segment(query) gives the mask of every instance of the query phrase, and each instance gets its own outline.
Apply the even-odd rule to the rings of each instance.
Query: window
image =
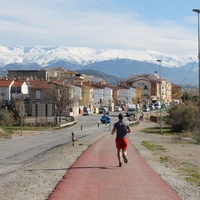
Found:
[[[11,88],[11,93],[16,93],[20,94],[21,92],[21,88],[19,87],[17,88]]]
[[[21,93],[21,88],[17,88],[17,93]]]
[[[36,90],[36,99],[41,99],[41,91],[40,90]]]
[[[11,88],[11,93],[16,93],[16,92],[15,88]]]

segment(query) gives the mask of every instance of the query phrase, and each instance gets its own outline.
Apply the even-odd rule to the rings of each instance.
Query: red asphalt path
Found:
[[[50,196],[48,200],[123,200],[179,200],[181,199],[171,187],[148,165],[135,148],[131,142],[129,142],[128,153],[128,164],[123,163],[122,167],[118,167],[115,144],[115,136],[107,135],[98,141],[82,154],[75,164],[71,167]]]

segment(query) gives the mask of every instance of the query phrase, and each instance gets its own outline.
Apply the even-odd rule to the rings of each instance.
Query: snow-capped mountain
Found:
[[[94,49],[83,47],[82,48],[76,47],[66,47],[62,46],[56,47],[44,47],[40,46],[30,47],[8,47],[0,46],[0,69],[0,75],[5,76],[6,70],[25,70],[58,67],[74,71],[91,69],[95,71],[100,71],[106,73],[106,74],[115,76],[119,78],[127,78],[132,75],[137,74],[151,74],[159,71],[158,67],[159,63],[157,60],[161,60],[162,72],[162,78],[165,78],[169,82],[182,85],[185,84],[198,85],[198,76],[197,55],[186,57],[166,55],[161,53],[150,50],[142,50],[138,51],[117,49]]]
[[[195,61],[197,56],[190,57],[186,57],[166,55],[161,53],[150,50],[140,50],[140,51],[116,49],[94,49],[83,47],[82,48],[76,47],[67,47],[63,46],[55,47],[44,47],[40,46],[30,47],[20,47],[22,46],[10,47],[0,46],[0,68],[8,64],[15,63],[21,63],[25,64],[36,63],[41,66],[44,67],[61,60],[74,64],[77,64],[83,66],[97,62],[119,59],[127,59],[139,61],[145,61],[151,63],[156,64],[159,58],[162,62],[162,66],[169,67],[179,67],[183,66],[188,63]]]

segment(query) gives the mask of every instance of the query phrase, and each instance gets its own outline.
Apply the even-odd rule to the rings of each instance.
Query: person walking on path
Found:
[[[121,112],[118,116],[119,121],[115,123],[113,128],[111,132],[112,136],[116,131],[116,141],[115,139],[117,151],[117,156],[119,163],[119,167],[122,167],[121,157],[123,157],[124,161],[124,163],[128,163],[127,154],[128,142],[127,133],[130,133],[131,131],[131,130],[128,124],[123,121],[124,117],[122,113]]]

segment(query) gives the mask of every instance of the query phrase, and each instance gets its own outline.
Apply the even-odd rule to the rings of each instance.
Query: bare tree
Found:
[[[19,106],[22,100],[21,99],[13,98],[11,102],[11,107],[13,114],[13,115],[16,121],[19,117],[19,113],[20,111],[19,110]]]
[[[5,101],[4,100],[0,100],[0,108],[4,108],[5,106]]]
[[[63,113],[65,113],[65,114],[70,111],[70,108],[72,108],[75,100],[76,100],[76,96],[75,98],[73,94],[73,89],[70,85],[58,83],[60,82],[50,82],[51,88],[46,88],[44,91],[44,98],[49,102],[53,102],[55,107],[55,113],[60,116],[60,120]]]

